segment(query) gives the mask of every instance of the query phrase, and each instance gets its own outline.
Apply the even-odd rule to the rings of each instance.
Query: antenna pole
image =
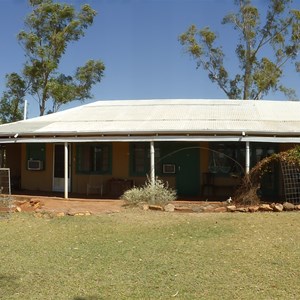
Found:
[[[27,100],[25,100],[24,103],[24,108],[23,119],[26,120],[27,116]]]

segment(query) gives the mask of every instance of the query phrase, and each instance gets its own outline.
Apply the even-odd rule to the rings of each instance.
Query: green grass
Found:
[[[83,300],[110,299],[297,299],[300,294],[300,213],[210,214],[194,214],[151,212],[145,212],[137,210],[128,210],[118,214],[96,216],[55,218],[51,219],[37,218],[30,214],[13,214],[11,219],[0,219],[0,299],[60,299]]]

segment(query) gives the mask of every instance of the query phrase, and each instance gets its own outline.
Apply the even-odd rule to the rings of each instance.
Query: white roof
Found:
[[[183,99],[162,99],[158,100],[120,100],[100,101],[44,116],[8,124],[0,125],[0,139],[6,139],[15,135],[25,138],[32,137],[76,137],[125,136],[152,136],[189,135],[195,136],[218,135],[242,136],[243,131],[248,136],[269,136],[300,137],[300,102],[286,101],[223,100]]]

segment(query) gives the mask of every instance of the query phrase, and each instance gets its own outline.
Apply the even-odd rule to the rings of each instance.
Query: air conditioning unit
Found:
[[[28,160],[27,167],[28,170],[42,170],[43,168],[43,161],[39,160]]]
[[[163,173],[166,174],[175,174],[176,172],[175,164],[163,164]]]

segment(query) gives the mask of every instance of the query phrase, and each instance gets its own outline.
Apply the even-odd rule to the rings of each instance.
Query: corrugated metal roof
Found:
[[[99,101],[53,114],[8,124],[0,125],[0,137],[5,138],[17,134],[21,136],[54,136],[118,135],[168,134],[172,135],[181,134],[195,134],[199,135],[214,134],[220,134],[239,135],[243,132],[249,135],[267,135],[300,136],[300,102],[282,101],[225,100],[179,99],[162,99],[160,100],[125,100]]]

